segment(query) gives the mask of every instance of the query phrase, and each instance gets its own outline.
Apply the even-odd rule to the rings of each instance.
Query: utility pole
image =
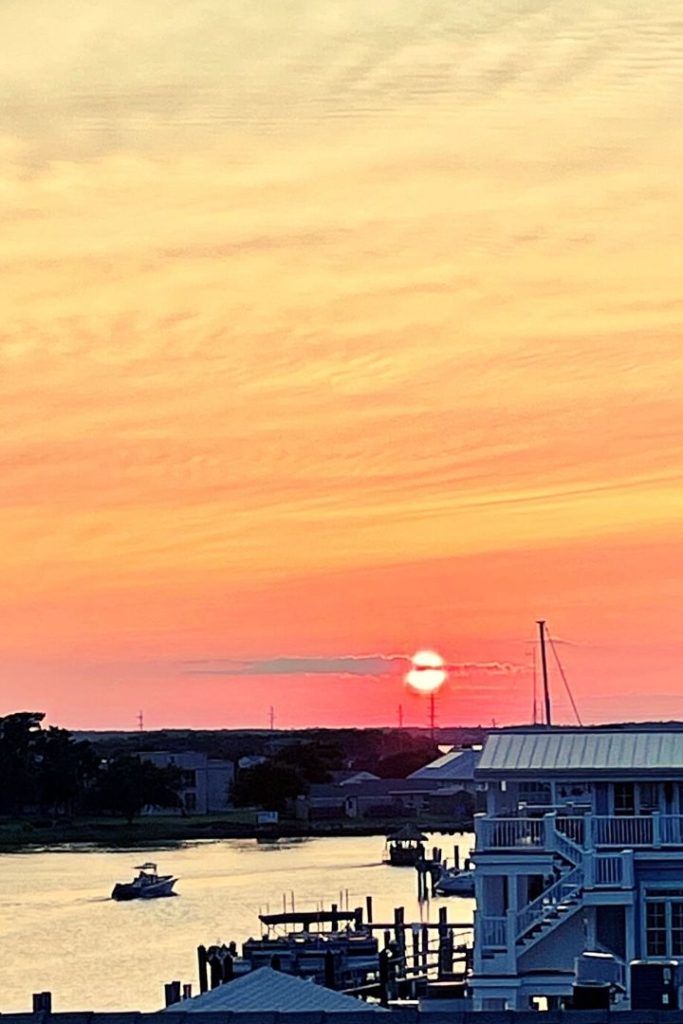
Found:
[[[547,665],[545,641],[545,631],[546,627],[545,620],[538,620],[539,633],[541,656],[545,714],[546,724],[549,728],[552,724],[551,717],[551,708],[549,690]]]
[[[398,728],[403,730],[404,723],[404,719],[403,708],[402,704],[399,704],[398,709]]]
[[[269,722],[270,732],[274,731],[275,721],[275,713],[274,706],[271,705],[269,711]]]
[[[429,696],[430,698],[430,703],[429,718],[430,726],[431,740],[434,741],[435,737],[435,725],[436,721],[435,712],[435,693],[431,692]]]

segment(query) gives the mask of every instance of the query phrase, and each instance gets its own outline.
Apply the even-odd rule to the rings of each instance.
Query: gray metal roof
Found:
[[[532,730],[528,732],[503,732],[489,734],[476,773],[478,777],[516,773],[535,772],[599,774],[683,772],[683,732],[657,730],[629,731],[589,730],[551,731]]]
[[[478,761],[481,751],[469,748],[461,751],[451,751],[417,770],[407,777],[413,779],[435,779],[441,781],[471,781],[474,777],[474,770]]]
[[[269,967],[261,967],[201,995],[169,1006],[165,1012],[249,1011],[268,1012],[300,1012],[351,1013],[384,1012],[380,1007],[326,988],[314,982],[276,971]]]

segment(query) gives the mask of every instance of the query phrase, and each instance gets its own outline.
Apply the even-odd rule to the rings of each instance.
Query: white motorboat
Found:
[[[157,870],[157,865],[149,861],[135,868],[139,873],[133,881],[128,883],[116,883],[111,895],[112,899],[122,901],[141,898],[148,899],[175,895],[173,888],[177,880],[173,875],[158,875]]]
[[[474,897],[475,891],[474,868],[461,869],[452,867],[443,869],[439,877],[433,885],[434,893],[445,896],[453,895],[465,897]]]

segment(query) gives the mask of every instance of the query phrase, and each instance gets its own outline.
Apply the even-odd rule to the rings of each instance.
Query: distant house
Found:
[[[452,750],[414,772],[408,778],[416,780],[433,780],[444,786],[448,786],[455,790],[460,789],[474,794],[476,785],[475,780],[475,770],[479,762],[482,751],[481,747],[468,747],[468,748]]]
[[[181,773],[181,787],[179,792],[181,807],[177,813],[202,814],[215,814],[231,809],[231,789],[234,779],[234,765],[231,761],[209,758],[204,752],[180,752],[151,751],[140,753],[141,758],[159,767],[175,766]],[[148,814],[169,813],[164,809],[148,807],[143,813]]]
[[[297,799],[296,814],[301,819],[314,821],[338,818],[366,818],[381,817],[385,818],[417,816],[430,809],[430,801],[439,787],[437,782],[430,780],[392,779],[373,779],[350,782],[312,785],[307,795]]]

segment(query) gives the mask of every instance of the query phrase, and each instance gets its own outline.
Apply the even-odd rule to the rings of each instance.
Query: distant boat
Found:
[[[434,882],[433,889],[434,893],[444,896],[455,895],[465,897],[475,897],[475,873],[473,868],[463,869],[452,867],[443,869],[438,879]]]
[[[111,898],[118,901],[124,901],[136,899],[149,899],[176,895],[172,891],[177,879],[171,875],[158,875],[156,863],[147,862],[135,868],[139,873],[131,883],[117,883],[112,891]]]
[[[414,866],[425,857],[425,849],[424,844],[428,839],[415,826],[407,825],[387,837],[387,844],[384,862],[396,866]]]

